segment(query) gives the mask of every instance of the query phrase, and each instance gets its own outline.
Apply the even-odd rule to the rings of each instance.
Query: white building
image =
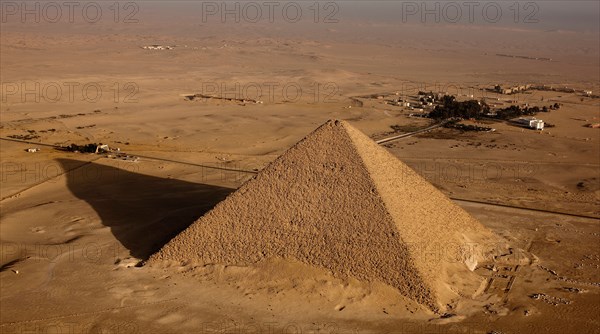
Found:
[[[543,120],[539,120],[534,117],[526,117],[522,118],[519,118],[516,122],[526,127],[537,130],[543,130],[544,128],[544,122]]]

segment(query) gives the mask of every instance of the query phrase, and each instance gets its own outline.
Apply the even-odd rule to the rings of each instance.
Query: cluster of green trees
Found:
[[[560,106],[557,102],[549,107],[544,106],[540,108],[536,106],[532,107],[526,107],[522,108],[518,106],[513,105],[511,106],[497,111],[495,118],[506,120],[509,119],[524,116],[532,116],[538,113],[543,112],[548,112],[551,110],[555,110],[560,108]]]
[[[463,124],[453,121],[445,124],[444,127],[457,129],[463,131],[482,131],[486,132],[492,130],[492,128],[488,127],[476,126],[478,125]]]
[[[93,144],[79,145],[72,143],[71,145],[67,147],[67,150],[73,152],[77,151],[83,153],[95,153],[97,149],[98,145],[97,144]]]
[[[532,107],[526,107],[522,108],[518,106],[514,105],[497,111],[495,116],[486,116],[490,111],[490,107],[483,101],[470,100],[461,102],[457,101],[455,96],[444,95],[441,100],[440,104],[435,107],[434,110],[429,113],[429,117],[437,120],[450,119],[469,119],[471,118],[478,119],[484,116],[505,120],[523,116],[532,116],[540,112],[547,112],[551,110],[559,109],[560,105],[557,103],[548,107],[545,106],[541,108],[536,106]]]
[[[518,106],[513,105],[503,109],[497,110],[495,118],[496,118],[505,120],[522,116],[532,116],[540,112],[540,109],[537,107],[527,108],[521,108]]]
[[[485,102],[481,101],[472,100],[460,102],[456,100],[455,96],[444,95],[442,98],[439,105],[434,108],[434,110],[429,113],[430,118],[438,119],[467,118],[479,118],[490,111],[490,107]]]
[[[8,135],[7,137],[20,140],[30,140],[40,138],[40,136],[33,134],[28,134],[24,135]]]

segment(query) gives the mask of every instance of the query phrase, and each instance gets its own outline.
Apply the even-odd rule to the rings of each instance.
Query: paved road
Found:
[[[221,166],[215,166],[199,164],[188,162],[168,159],[157,157],[148,156],[132,153],[131,155],[142,158],[150,160],[163,161],[168,162],[188,165],[192,166],[205,168],[225,171],[238,172],[252,174],[257,174],[259,171],[251,170],[247,170],[232,168]],[[0,140],[12,141],[14,142],[25,143],[37,146],[53,147],[58,149],[63,148],[62,146],[29,141],[9,138],[0,137]]]
[[[444,122],[438,123],[423,129],[418,130],[413,132],[397,135],[382,139],[381,139],[375,142],[380,145],[382,144],[408,137],[418,134],[430,131],[434,129],[438,128],[442,126],[447,122],[445,120]]]
[[[596,216],[583,215],[581,214],[565,212],[546,210],[534,208],[523,207],[500,203],[488,202],[477,200],[473,200],[461,198],[451,197],[449,198],[456,202],[460,202],[478,204],[489,206],[501,207],[506,208],[529,211],[544,213],[556,215],[561,215],[589,219],[600,220],[600,217]]]

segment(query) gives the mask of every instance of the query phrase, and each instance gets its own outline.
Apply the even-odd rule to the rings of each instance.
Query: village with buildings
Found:
[[[451,127],[461,131],[471,131],[492,132],[497,130],[491,127],[468,124],[461,124],[462,121],[472,121],[480,120],[488,122],[505,122],[510,125],[532,130],[539,132],[555,126],[544,121],[542,114],[561,108],[562,103],[551,101],[545,101],[548,105],[544,105],[543,97],[536,103],[529,98],[533,91],[566,93],[579,95],[588,98],[600,98],[590,90],[578,90],[563,86],[536,85],[532,84],[510,85],[497,85],[492,87],[484,88],[480,92],[489,92],[476,99],[474,91],[464,94],[451,94],[447,92],[421,91],[417,93],[407,94],[400,91],[351,97],[352,104],[344,108],[365,107],[380,108],[382,104],[394,107],[398,107],[407,112],[407,116],[412,118],[433,119],[439,122],[444,122],[444,127]],[[594,128],[600,128],[600,123],[589,123],[583,126]]]
[[[582,89],[578,90],[567,86],[560,86],[556,87],[551,85],[540,85],[527,84],[523,85],[513,85],[509,86],[501,85],[497,85],[492,89],[488,90],[501,94],[508,95],[514,94],[521,93],[531,90],[544,91],[550,91],[568,93],[578,93],[588,97],[600,97],[600,96],[594,95],[593,92],[594,91]]]
[[[543,98],[540,102],[540,107],[528,99],[523,99],[517,94],[530,94],[533,90],[578,94],[590,98],[599,98],[589,90],[576,90],[569,87],[527,84],[517,85],[497,85],[480,90],[484,92],[489,92],[494,94],[482,94],[481,98],[476,98],[476,94],[472,91],[466,94],[451,94],[447,92],[419,91],[415,94],[406,94],[400,91],[349,97],[352,103],[344,108],[349,109],[356,107],[362,108],[371,105],[372,109],[382,104],[394,107],[398,107],[408,112],[408,117],[437,119],[446,123],[457,129],[464,131],[496,131],[491,127],[468,126],[457,124],[463,120],[472,120],[479,119],[496,122],[504,121],[511,125],[533,130],[540,131],[553,126],[535,115],[562,108],[559,102],[543,105]],[[214,101],[222,101],[235,103],[243,106],[247,104],[263,104],[263,101],[253,99],[225,97],[201,94],[181,94],[186,101],[201,101],[205,102]],[[586,126],[594,128],[600,127],[598,123],[591,123]],[[467,114],[462,114],[465,107],[470,109]],[[442,117],[435,117],[436,112],[442,112]]]
[[[82,153],[87,153],[100,155],[104,155],[104,157],[114,159],[126,161],[135,162],[139,161],[139,157],[122,152],[119,147],[115,148],[110,148],[109,145],[100,143],[98,144],[93,143],[91,144],[82,145],[72,144],[63,149],[71,152]]]
[[[493,132],[497,130],[493,127],[476,125],[482,121],[489,125],[498,122],[504,122],[510,125],[539,132],[555,126],[544,121],[542,114],[561,108],[561,104],[557,102],[547,106],[543,105],[544,101],[534,102],[523,97],[535,90],[549,92],[556,92],[579,95],[588,98],[600,98],[590,90],[577,90],[563,86],[535,85],[531,84],[515,85],[497,85],[480,90],[492,93],[476,98],[474,92],[463,94],[452,94],[446,91],[419,91],[410,95],[400,91],[349,97],[351,104],[343,108],[380,108],[385,105],[403,111],[407,117],[419,119],[430,119],[433,124],[462,131]],[[121,152],[120,148],[112,148],[106,144],[92,144],[83,145],[73,144],[58,149],[74,152],[103,155],[108,158],[135,162],[139,161],[139,157]],[[180,94],[187,101],[197,101],[218,103],[222,102],[231,103],[243,106],[247,104],[263,104],[264,101],[246,98],[237,98],[200,94]],[[30,131],[26,134],[7,136],[16,140],[28,141],[37,137],[35,131]],[[150,45],[142,48],[150,50],[170,50],[175,46]],[[598,121],[584,124],[586,128],[600,128]],[[42,151],[37,147],[31,147],[24,150],[29,153],[37,153]]]
[[[184,97],[186,101],[198,101],[207,102],[214,101],[219,102],[223,101],[228,102],[232,102],[239,105],[244,106],[247,104],[264,104],[263,100],[259,100],[248,98],[226,97],[197,93],[199,94],[183,94],[179,96]]]
[[[67,151],[76,153],[91,154],[102,155],[107,158],[133,162],[139,162],[139,157],[122,152],[120,148],[110,148],[109,145],[100,143],[98,144],[90,143],[92,144],[80,145],[74,143],[68,146],[58,146],[54,148],[62,151]],[[38,153],[42,151],[39,147],[32,147],[24,150],[29,153]]]

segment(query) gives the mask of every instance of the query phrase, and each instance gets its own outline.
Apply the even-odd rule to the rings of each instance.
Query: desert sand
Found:
[[[586,125],[600,123],[600,99],[581,92],[600,92],[599,33],[552,26],[550,18],[539,25],[487,25],[380,22],[348,18],[334,24],[243,23],[200,22],[197,11],[140,5],[137,24],[115,23],[111,16],[95,24],[2,21],[0,56],[2,90],[0,136],[1,169],[0,206],[0,332],[5,333],[494,333],[600,333],[600,290],[600,166],[600,130]],[[431,120],[408,116],[415,111],[388,103],[390,99],[414,99],[421,90],[455,95],[462,100],[483,98],[500,106],[562,104],[560,109],[537,115],[552,126],[537,132],[507,122],[463,121],[495,128],[494,132],[465,132],[444,127],[375,147],[375,140],[430,126]],[[327,240],[346,240],[334,251],[353,251],[334,266],[322,265],[336,243],[317,248],[302,247],[311,234],[297,232],[307,217],[279,216],[290,224],[247,234],[246,229],[216,224],[225,215],[236,215],[237,222],[253,222],[292,203],[298,205],[307,193],[315,195],[311,208],[326,208],[336,199],[346,203],[327,217],[334,227]],[[407,258],[398,239],[453,241],[463,219],[472,220],[480,232],[501,240],[496,254],[453,276],[444,276],[456,263],[453,248],[417,249]],[[304,137],[332,118],[342,120],[348,136],[336,144],[320,140],[321,157],[336,157],[327,171],[317,158],[300,154],[297,160],[319,167],[320,189],[303,180],[302,168],[280,164]],[[415,281],[427,271],[436,278],[429,289],[454,292],[450,295],[408,293],[407,271],[373,274],[381,265],[371,259],[386,259],[403,269],[416,255],[433,257],[440,266],[416,269]],[[197,228],[186,247],[210,247],[209,258],[154,255],[172,260],[155,263],[153,255]],[[61,151],[51,145],[103,143],[139,159],[125,160],[112,156]],[[506,86],[527,84],[574,88],[575,92],[534,90],[508,96],[487,90],[498,84]],[[415,219],[402,220],[414,205],[457,217],[453,220],[426,214],[418,230],[407,229]],[[371,183],[356,189],[335,167],[343,164]],[[245,240],[251,247],[233,243],[211,244],[212,232]],[[419,177],[415,184],[388,176],[396,168]],[[275,183],[279,176],[302,181],[295,188]],[[276,194],[249,189],[252,183],[279,189]],[[244,188],[257,194],[257,204],[241,199]],[[274,235],[292,231],[285,248]],[[270,238],[264,254],[255,252],[262,238]],[[155,44],[175,47],[171,50],[150,50],[141,47]],[[431,198],[418,197],[423,183]],[[328,187],[345,190],[334,199]],[[198,93],[220,98],[187,98]],[[386,235],[395,223],[399,236]],[[462,295],[451,288],[466,284]],[[427,298],[434,298],[439,309],[432,308]],[[362,234],[344,233],[351,226]],[[446,228],[433,228],[428,218]],[[323,252],[319,258],[307,251]]]

